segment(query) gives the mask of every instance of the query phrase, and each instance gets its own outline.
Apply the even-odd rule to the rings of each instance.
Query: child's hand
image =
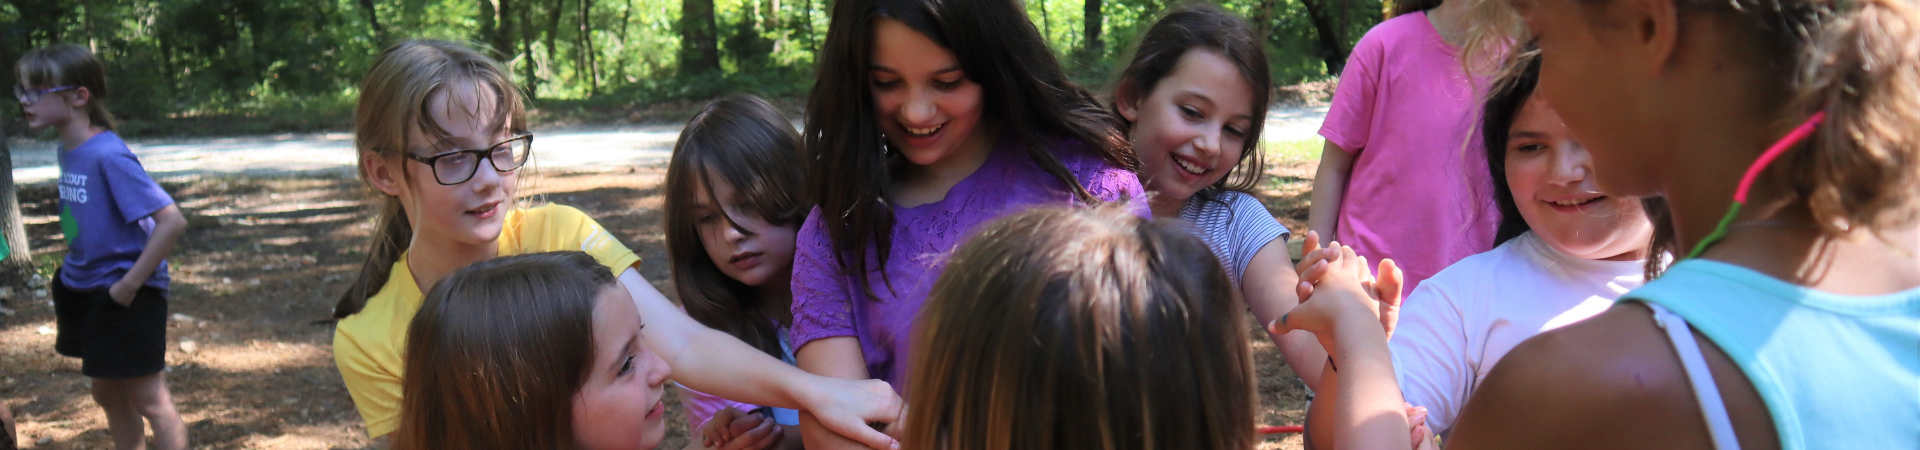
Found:
[[[1410,434],[1413,449],[1420,449],[1424,447],[1431,448],[1433,435],[1430,428],[1425,421],[1428,414],[1427,408],[1415,406],[1410,403],[1404,403],[1411,427]]]
[[[1389,338],[1397,325],[1398,314],[1403,300],[1404,274],[1390,258],[1381,261],[1377,269],[1378,279],[1368,273],[1361,283],[1370,296],[1379,302],[1379,316],[1382,327]],[[1295,290],[1302,302],[1311,297],[1326,270],[1324,262],[1341,254],[1341,246],[1335,241],[1326,248],[1320,248],[1317,232],[1309,231],[1303,246],[1303,259],[1295,266],[1301,281]]]
[[[815,388],[804,391],[807,409],[825,428],[875,449],[896,450],[900,447],[898,440],[875,428],[870,423],[899,423],[905,413],[905,403],[892,389],[888,383],[878,380],[852,380],[824,377],[814,377],[816,381]]]
[[[1271,332],[1281,334],[1295,330],[1305,330],[1314,334],[1331,356],[1336,352],[1334,338],[1335,330],[1380,323],[1380,303],[1371,296],[1367,285],[1363,284],[1369,276],[1365,259],[1354,253],[1351,248],[1335,244],[1314,253],[1323,253],[1302,275],[1312,275],[1316,282],[1310,298],[1303,298],[1301,304],[1268,326]]]
[[[760,414],[743,412],[731,407],[718,412],[704,424],[701,431],[703,447],[730,450],[758,450],[768,448],[779,442],[785,429],[771,418]]]
[[[124,277],[111,285],[108,291],[111,299],[123,307],[129,307],[134,298],[142,284],[137,281],[130,281],[129,278]]]

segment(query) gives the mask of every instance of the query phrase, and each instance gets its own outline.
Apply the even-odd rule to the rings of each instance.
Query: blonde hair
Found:
[[[63,86],[73,86],[88,89],[90,96],[86,109],[90,124],[114,131],[117,121],[104,105],[109,95],[104,65],[87,47],[74,44],[58,44],[33,50],[22,56],[16,65],[16,76],[22,86],[37,88],[47,88]]]
[[[1242,302],[1219,263],[1202,242],[1171,221],[1148,221],[1130,213],[1122,203],[1087,209],[1042,207],[997,220],[983,227],[958,249],[929,295],[915,331],[905,448],[959,450],[1077,448],[1100,449],[1198,449],[1251,450],[1255,444],[1255,381]]]
[[[439,40],[408,40],[388,48],[379,55],[361,85],[361,93],[354,119],[354,143],[362,163],[371,155],[391,161],[400,161],[410,145],[408,134],[410,128],[417,127],[430,135],[447,133],[425,111],[428,100],[448,87],[464,83],[488,88],[496,97],[493,127],[518,132],[526,128],[526,114],[520,91],[498,63],[465,45]],[[386,284],[393,266],[412,240],[412,227],[398,198],[383,193],[373,188],[364,164],[359,164],[360,178],[380,205],[372,241],[358,277],[341,296],[334,310],[334,318],[343,318],[361,311],[366,300]],[[411,178],[401,163],[403,177]]]

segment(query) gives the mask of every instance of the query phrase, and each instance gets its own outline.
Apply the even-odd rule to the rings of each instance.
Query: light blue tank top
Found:
[[[1731,357],[1755,387],[1770,412],[1783,449],[1920,449],[1920,288],[1887,295],[1862,297],[1830,294],[1795,285],[1738,266],[1714,261],[1694,259],[1675,264],[1660,278],[1624,295],[1619,301],[1640,301],[1657,304],[1678,314]]]

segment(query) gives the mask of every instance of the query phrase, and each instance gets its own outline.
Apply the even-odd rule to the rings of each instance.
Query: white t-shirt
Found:
[[[1448,267],[1418,286],[1406,299],[1390,346],[1397,378],[1407,403],[1428,408],[1427,422],[1435,433],[1448,434],[1468,398],[1504,355],[1520,343],[1538,334],[1603,313],[1619,296],[1644,284],[1643,261],[1610,261],[1579,259],[1559,251],[1528,232],[1484,253],[1472,255]]]

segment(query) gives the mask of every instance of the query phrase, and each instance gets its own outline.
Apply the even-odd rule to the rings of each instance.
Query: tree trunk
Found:
[[[520,41],[521,49],[520,57],[524,58],[521,65],[527,93],[529,100],[537,100],[537,94],[540,83],[535,71],[534,60],[535,56],[531,47],[534,37],[531,18],[531,0],[525,0],[530,3],[523,4],[518,8],[519,15],[515,23],[518,37]]]
[[[381,45],[381,41],[384,39],[385,33],[383,28],[379,21],[375,7],[376,5],[375,0],[358,0],[365,11],[375,37],[376,45]]]
[[[515,59],[514,36],[515,25],[513,5],[510,0],[498,0],[494,8],[494,16],[497,17],[496,25],[492,33],[487,36],[488,42],[499,52],[502,59],[509,61]],[[482,3],[495,4],[489,0],[482,0]]]
[[[0,253],[0,285],[11,286],[17,295],[25,295],[27,287],[27,277],[32,271],[32,261],[29,241],[25,230],[12,172],[13,170],[10,151],[4,139],[0,139],[0,239],[0,245],[4,245],[4,253]]]
[[[1257,8],[1255,18],[1254,27],[1258,41],[1264,44],[1269,40],[1273,25],[1273,17],[1276,6],[1277,0],[1261,0]]]
[[[487,43],[498,54],[493,56],[502,59],[507,50],[500,47],[493,41],[498,32],[499,15],[493,0],[477,0],[476,18],[479,25],[476,40]]]
[[[593,0],[579,0],[580,7],[579,16],[579,49],[580,59],[578,71],[585,75],[590,84],[589,96],[598,94],[599,78],[595,55],[594,38],[592,34],[591,19],[591,9],[593,5]]]
[[[1103,0],[1084,0],[1084,20],[1085,24],[1083,46],[1085,62],[1091,64],[1104,54],[1104,48],[1101,38],[1103,23],[1103,17],[1101,9]]]
[[[549,22],[546,28],[545,43],[547,56],[546,62],[549,66],[547,75],[557,77],[557,65],[560,60],[557,57],[557,46],[556,42],[559,28],[560,20],[564,13],[563,7],[565,0],[552,0],[549,6]]]
[[[681,47],[680,75],[684,77],[692,77],[720,70],[713,0],[682,0]]]
[[[1334,18],[1334,12],[1330,10],[1333,2],[1326,0],[1300,0],[1307,10],[1309,17],[1315,28],[1322,57],[1329,75],[1338,75],[1342,73],[1351,50],[1338,35],[1338,25]]]

